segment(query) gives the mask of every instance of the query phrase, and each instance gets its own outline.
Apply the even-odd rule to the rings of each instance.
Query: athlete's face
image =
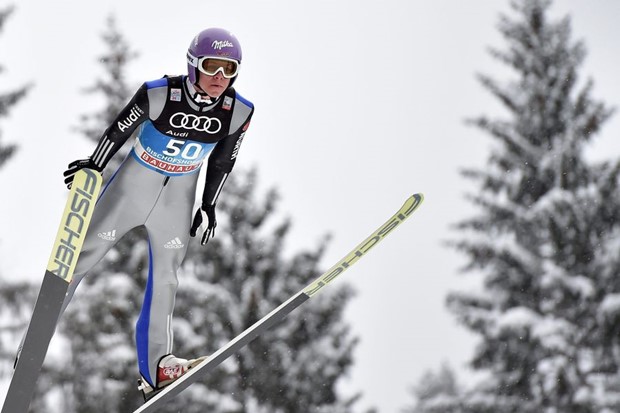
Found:
[[[220,96],[228,87],[231,80],[224,77],[220,71],[213,76],[209,76],[199,71],[198,86],[210,96],[216,98]]]

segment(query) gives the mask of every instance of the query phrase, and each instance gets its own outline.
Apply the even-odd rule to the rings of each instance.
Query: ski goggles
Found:
[[[197,68],[203,73],[210,76],[215,76],[218,72],[222,73],[223,77],[229,79],[235,77],[238,73],[240,65],[236,60],[224,58],[204,57],[200,57],[197,62]]]

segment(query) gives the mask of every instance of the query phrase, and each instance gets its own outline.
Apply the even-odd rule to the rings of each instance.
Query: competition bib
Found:
[[[198,171],[204,160],[215,144],[213,143],[204,143],[168,136],[156,130],[151,122],[147,121],[141,125],[137,138],[132,151],[134,157],[147,167],[168,176],[177,176],[192,173]]]

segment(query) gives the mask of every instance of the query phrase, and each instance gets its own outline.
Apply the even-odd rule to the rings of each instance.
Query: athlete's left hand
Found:
[[[215,205],[204,205],[196,211],[190,231],[190,236],[195,237],[198,229],[200,229],[203,233],[201,241],[201,245],[205,245],[209,240],[215,236],[215,230],[217,223],[215,213]]]

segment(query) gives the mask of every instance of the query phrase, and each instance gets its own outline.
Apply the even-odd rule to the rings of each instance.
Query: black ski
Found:
[[[101,174],[88,169],[82,169],[76,173],[49,261],[31,319],[1,413],[27,413],[36,383],[51,339],[54,333],[69,284],[72,278],[75,267],[102,183]]]

